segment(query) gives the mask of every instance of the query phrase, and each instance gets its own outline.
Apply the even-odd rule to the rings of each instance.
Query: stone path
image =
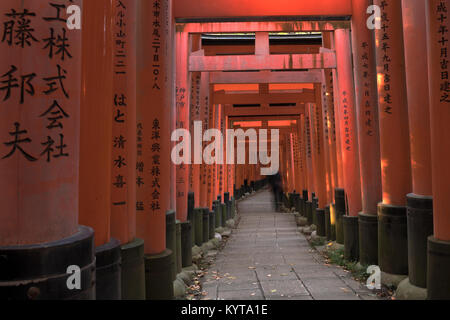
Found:
[[[224,249],[217,254],[217,259],[208,271],[203,282],[203,289],[206,295],[203,299],[210,300],[358,300],[377,299],[376,295],[370,291],[358,282],[352,279],[350,274],[338,267],[325,265],[323,257],[316,251],[312,249],[303,235],[299,233],[293,215],[284,213],[275,213],[272,204],[272,197],[270,191],[262,191],[240,202],[237,206],[241,216],[240,224],[233,232]]]

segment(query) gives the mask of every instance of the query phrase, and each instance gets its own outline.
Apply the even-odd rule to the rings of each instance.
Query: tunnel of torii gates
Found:
[[[195,121],[202,121],[201,129],[278,129],[280,169],[282,176],[286,203],[318,227],[318,234],[345,246],[345,257],[365,265],[380,265],[383,283],[412,287],[429,299],[450,299],[450,214],[448,198],[450,191],[450,118],[448,70],[449,20],[449,0],[371,1],[367,0],[261,1],[219,0],[72,0],[2,0],[0,4],[0,205],[0,298],[10,299],[172,299],[175,277],[183,269],[192,267],[191,246],[203,244],[235,214],[236,201],[267,183],[259,164],[173,164],[170,151],[179,141],[170,140],[174,129],[185,129],[193,133]],[[68,29],[66,8],[73,4],[82,9],[82,29]],[[367,29],[367,6],[374,4],[381,8],[380,28]],[[81,287],[69,288],[66,280],[79,270]],[[245,144],[255,143],[250,136]],[[271,134],[266,142],[273,143]]]

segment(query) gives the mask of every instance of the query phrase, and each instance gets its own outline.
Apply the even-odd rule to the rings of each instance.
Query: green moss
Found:
[[[329,247],[325,252],[326,255],[330,263],[333,264],[338,265],[351,272],[352,275],[355,279],[363,282],[367,280],[369,276],[366,272],[368,266],[363,266],[356,261],[348,261],[344,259],[344,249],[336,249]]]

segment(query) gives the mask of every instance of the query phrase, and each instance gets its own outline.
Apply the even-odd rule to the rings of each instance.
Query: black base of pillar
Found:
[[[294,207],[296,212],[300,213],[300,195],[296,193],[294,193],[293,196],[294,196],[293,201],[293,207]]]
[[[195,245],[200,246],[203,244],[203,210],[200,208],[195,208],[194,210],[195,230],[194,235],[195,233],[195,239],[193,239],[193,243],[195,243]]]
[[[227,208],[226,204],[223,203],[220,205],[222,218],[221,217],[222,227],[225,227],[226,226],[227,216]]]
[[[313,213],[312,211],[313,207],[313,203],[310,201],[306,201],[305,208],[306,206],[306,216],[308,225],[312,225],[313,223]]]
[[[182,264],[182,268],[184,268],[192,266],[192,245],[193,247],[192,238],[191,225],[190,221],[185,222],[181,223],[181,248]]]
[[[214,211],[210,211],[209,214],[209,233],[208,231],[209,236],[209,240],[213,239],[215,236],[215,215]]]
[[[173,270],[172,277],[173,282],[176,278],[177,272],[177,265],[176,242],[176,215],[175,211],[171,210],[166,213],[166,247],[172,251],[173,255],[171,256],[172,258],[172,263],[173,267],[171,267],[172,272]]]
[[[233,219],[235,218],[236,214],[236,201],[234,197],[232,197],[231,202],[231,214]]]
[[[192,244],[194,244],[195,240],[195,218],[194,214],[195,200],[195,195],[193,192],[189,192],[188,195],[188,211],[187,220],[190,221],[191,225],[191,231],[192,235],[191,236],[192,240]]]
[[[208,242],[209,240],[209,209],[207,208],[203,208],[203,243]]]
[[[431,236],[428,239],[428,273],[427,278],[428,300],[450,300],[450,272],[448,272],[450,269],[450,242],[445,241],[441,241]]]
[[[302,192],[301,203],[301,212],[300,212],[302,216],[306,217],[307,216],[306,209],[306,203],[308,200],[308,192],[307,190],[303,190]]]
[[[181,246],[182,246],[181,241],[181,221],[177,220],[176,221],[176,274],[178,274],[182,272],[182,265]]]
[[[318,222],[317,221],[317,212],[318,204],[318,200],[317,198],[313,198],[312,207],[312,215],[313,219],[312,220],[313,225],[317,226]]]
[[[331,232],[331,241],[336,241],[336,213],[335,206],[336,205],[332,204],[330,206],[330,214]]]
[[[122,286],[122,300],[145,300],[145,276],[144,253],[144,241],[141,239],[135,239],[134,241],[124,245],[121,248],[121,255],[122,261],[121,268],[122,278],[121,282]]]
[[[114,238],[108,243],[96,248],[96,300],[121,300],[121,249],[120,242]]]
[[[359,216],[359,260],[361,264],[365,266],[378,265],[378,215],[371,215],[360,213]]]
[[[394,275],[408,275],[408,252],[407,229],[407,222],[406,207],[387,205],[382,203],[378,205],[378,248],[379,266],[383,272]]]
[[[325,210],[323,209],[318,209],[316,210],[317,230],[317,235],[321,237],[326,237],[326,229],[325,216]]]
[[[145,278],[146,296],[146,300],[171,300],[174,298],[174,294],[172,274],[173,274],[172,251],[167,248],[164,252],[158,255],[145,255]]]
[[[433,235],[433,202],[432,197],[426,197],[413,194],[407,194],[407,219],[408,241],[409,280],[412,285],[423,288],[427,288],[427,245],[429,236]]]
[[[326,238],[328,241],[332,241],[331,223],[330,208],[328,205],[325,209],[324,220],[325,218],[325,234]]]
[[[216,200],[216,201],[213,202],[213,210],[215,214],[215,228],[218,228],[222,226],[222,218],[220,202]]]
[[[298,211],[301,216],[305,216],[305,202],[303,198],[299,198],[298,201],[299,205],[299,209]]]
[[[0,247],[0,300],[95,300],[95,272],[94,233],[91,228],[80,226],[78,233],[68,238],[49,243],[34,245]],[[71,274],[67,274],[67,270],[70,265],[79,266],[80,270],[81,289],[70,290],[67,286],[67,281]]]
[[[335,211],[336,225],[335,223],[336,233],[336,243],[344,245],[344,233],[342,217],[346,214],[345,209],[346,208],[345,203],[345,193],[344,189],[335,189],[335,208],[334,206]]]
[[[359,257],[359,236],[358,221],[358,217],[347,216],[343,216],[342,219],[343,223],[344,235],[344,259],[348,261],[358,261]]]

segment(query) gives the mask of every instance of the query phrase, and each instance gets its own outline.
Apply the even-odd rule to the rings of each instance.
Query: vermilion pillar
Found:
[[[316,195],[319,200],[318,205],[320,209],[324,209],[327,204],[327,199],[326,178],[327,174],[325,162],[324,132],[323,127],[324,127],[323,116],[322,92],[322,88],[321,84],[315,84],[315,89],[316,103],[312,107],[311,114],[313,134],[313,147],[315,166],[316,170],[315,177]]]
[[[120,265],[120,242],[111,237],[111,192],[113,187],[124,187],[127,182],[124,176],[118,174],[115,181],[112,180],[112,142],[112,124],[116,117],[120,118],[120,114],[114,114],[113,67],[113,5],[111,1],[100,1],[98,2],[85,2],[83,10],[83,64],[82,68],[83,80],[82,84],[83,88],[81,110],[80,176],[80,223],[92,226],[95,232],[97,264],[97,274],[96,293],[97,299],[120,299],[121,295],[120,282],[120,267],[115,269],[103,268],[111,264]],[[102,74],[102,82],[98,78],[98,74]],[[110,284],[109,276],[114,280]],[[99,124],[99,118],[103,120]]]
[[[335,114],[335,107],[333,79],[333,73],[331,70],[325,73],[327,102],[327,127],[328,133],[329,155],[330,166],[331,186],[332,192],[331,199],[332,203],[334,199],[334,190],[338,185],[338,176],[337,153],[337,134]]]
[[[306,156],[306,160],[308,184],[308,190],[311,197],[312,200],[312,195],[315,191],[315,183],[314,176],[312,147],[312,143],[311,141],[312,137],[311,133],[310,116],[310,108],[308,104],[305,107],[304,126],[305,124],[305,138],[306,142],[305,144]]]
[[[219,194],[221,197],[223,203],[224,200],[224,193],[228,191],[225,188],[225,177],[227,168],[226,143],[230,143],[227,139],[226,131],[228,127],[228,123],[227,118],[225,112],[226,106],[221,104],[220,113],[220,125],[219,129],[224,137],[224,143],[222,147],[223,152],[223,156],[224,162],[219,166],[218,175],[218,179],[217,181],[219,190]],[[237,144],[234,145],[237,147]],[[236,156],[236,150],[235,153]],[[243,179],[242,182],[243,185]]]
[[[305,115],[303,114],[300,116],[298,132],[299,140],[299,149],[302,168],[302,188],[301,192],[303,192],[303,190],[307,190],[308,186],[308,173],[306,160],[307,158],[307,152],[306,148],[307,142],[305,138]]]
[[[376,35],[376,46],[380,128],[380,134],[382,181],[383,202],[378,206],[379,224],[379,264],[382,271],[389,274],[404,275],[408,274],[408,266],[406,220],[406,195],[411,192],[411,169],[406,84],[404,62],[402,13],[400,1],[386,3],[378,0],[373,3],[381,6],[382,13],[381,29],[375,31]],[[386,276],[381,281],[388,281]]]
[[[304,165],[301,153],[302,144],[302,140],[298,133],[301,129],[300,128],[300,118],[297,122],[296,131],[293,136],[294,144],[294,150],[295,172],[295,188],[297,193],[301,194],[304,189],[305,189],[304,184]]]
[[[137,161],[136,108],[136,27],[135,23],[137,0],[113,0],[113,92],[111,97],[113,113],[112,118],[112,137],[110,141],[112,152],[111,165],[112,169],[111,184],[111,235],[122,243],[122,279],[121,283],[123,299],[145,299],[145,272],[143,254],[144,241],[136,238],[136,189],[141,186],[142,181],[137,179],[145,169],[141,161]],[[123,182],[118,183],[122,178]]]
[[[327,90],[327,86],[326,82],[322,84],[322,106],[323,132],[322,136],[323,142],[323,146],[324,160],[326,173],[325,182],[327,199],[326,200],[326,204],[327,206],[332,202],[334,189],[333,187],[331,167],[331,160],[329,138],[329,121],[330,117],[329,112],[330,108],[329,101],[328,97],[329,93]],[[323,72],[324,78],[325,80],[325,72]]]
[[[207,172],[206,178],[207,188],[207,206],[210,210],[212,209],[213,193],[213,164],[207,164],[206,170]],[[214,129],[215,127],[214,119],[215,115],[215,105],[211,103],[209,104],[208,121],[208,129]],[[210,86],[210,95],[212,98],[213,92],[213,91]],[[212,138],[210,143],[215,139],[213,138]]]
[[[326,152],[329,170],[329,193],[330,203],[334,202],[334,191],[338,184],[337,151],[337,147],[335,115],[335,96],[334,87],[338,84],[333,82],[334,78],[332,74],[336,74],[335,69],[326,69],[324,72],[324,79],[325,83],[323,84],[324,104],[324,133]],[[322,34],[324,47],[330,49],[334,49],[334,34],[331,32],[323,32]]]
[[[368,28],[366,11],[373,1],[369,0],[357,0],[352,2],[353,6],[352,29],[352,40],[355,90],[356,96],[356,112],[358,127],[360,174],[361,178],[362,211],[359,215],[359,260],[364,265],[375,265],[378,261],[378,229],[377,206],[382,199],[380,155],[379,125],[376,63],[374,39],[374,31]]]
[[[434,227],[434,235],[428,238],[428,271],[427,282],[429,299],[450,299],[450,274],[442,271],[450,269],[450,218],[448,208],[448,197],[450,189],[450,172],[448,168],[450,157],[450,134],[448,128],[450,116],[450,104],[448,80],[448,72],[446,64],[449,58],[449,31],[450,27],[448,11],[450,7],[450,2],[446,0],[431,0],[426,2],[428,48],[430,103],[430,114],[431,124],[432,176]]]
[[[428,67],[427,51],[422,50],[423,46],[427,42],[426,27],[425,1],[412,0],[414,1],[402,1],[403,25],[407,89],[408,97],[408,110],[410,134],[411,160],[412,186],[412,193],[407,195],[408,254],[409,279],[399,285],[396,296],[406,298],[402,293],[405,288],[409,291],[410,284],[422,288],[415,291],[422,293],[422,298],[426,299],[426,295],[427,259],[427,239],[433,232],[432,194],[430,128],[429,104]]]
[[[226,137],[226,132],[225,130],[224,149],[224,163],[226,166],[226,170],[228,173],[227,177],[228,187],[228,192],[230,193],[230,197],[235,197],[234,191],[234,187],[236,182],[235,177],[235,171],[236,166],[234,160],[232,164],[227,164],[226,157],[227,151],[227,146],[229,142]],[[226,127],[227,131],[231,127],[229,118],[225,115]]]
[[[297,192],[296,183],[296,176],[297,172],[296,168],[295,149],[294,143],[295,145],[294,136],[292,132],[290,135],[290,160],[291,166],[292,182],[292,192]]]
[[[335,41],[337,64],[337,78],[339,85],[339,98],[340,104],[337,116],[339,123],[342,161],[344,189],[336,190],[336,227],[337,241],[345,245],[345,257],[349,260],[354,260],[358,258],[359,249],[358,244],[358,235],[357,220],[353,217],[357,217],[362,208],[361,199],[361,191],[359,161],[359,152],[356,109],[355,104],[355,99],[354,82],[351,55],[351,47],[350,30],[339,29],[335,31]]]
[[[188,33],[178,32],[176,34],[176,99],[177,129],[182,129],[189,130],[189,111],[189,95],[190,79],[188,70],[189,48],[189,37]],[[177,201],[176,208],[177,219],[183,222],[187,221],[187,198],[189,190],[189,165],[185,163],[177,166],[176,169],[176,203]],[[188,148],[191,146],[190,140],[187,144]]]
[[[190,76],[191,77],[190,98],[189,104],[190,112],[190,116],[189,127],[192,136],[194,133],[194,123],[201,120],[200,88],[201,78],[201,73],[197,72],[193,72]],[[194,193],[195,203],[195,207],[200,207],[200,164],[195,163],[194,147],[195,142],[196,141],[192,140],[192,164],[190,170],[190,191]],[[191,51],[193,52],[197,51],[201,49],[201,34],[195,34],[191,36]]]
[[[80,106],[82,46],[81,30],[68,30],[66,20],[57,20],[57,9],[50,4],[30,0],[26,1],[7,0],[0,3],[0,23],[2,27],[0,43],[0,201],[2,208],[0,215],[0,253],[1,259],[0,300],[53,299],[95,299],[95,291],[92,282],[95,278],[94,242],[92,229],[78,225]],[[77,265],[85,270],[83,274],[86,281],[80,290],[75,292],[66,287],[66,276],[69,265]],[[62,50],[58,51],[52,42],[59,36],[65,38],[71,47],[61,46]],[[64,1],[65,5],[82,5],[82,1]],[[35,266],[36,260],[41,266]]]
[[[169,0],[159,0],[157,10],[158,14],[154,14],[155,6],[153,1],[141,1],[138,8],[137,65],[137,111],[138,135],[143,139],[142,148],[138,148],[138,156],[140,155],[146,169],[143,174],[144,184],[137,192],[137,202],[140,207],[137,216],[137,234],[145,240],[146,266],[146,293],[147,299],[170,299],[173,295],[172,272],[172,252],[166,248],[166,213],[170,209],[170,205],[171,135],[171,97],[172,93],[169,74],[172,61],[172,52],[170,48],[171,38],[169,32],[169,24],[172,23]]]
[[[213,201],[217,200],[217,196],[219,195],[218,178],[218,171],[220,164],[221,163],[216,163],[213,167],[213,175],[212,186],[213,192],[212,199]],[[214,119],[214,128],[220,130],[220,121],[221,105],[215,105],[214,108],[215,108]]]
[[[350,34],[349,30],[341,29],[335,31],[335,39],[339,88],[340,105],[338,117],[340,125],[340,132],[344,181],[344,188],[346,193],[348,212],[350,216],[357,216],[361,209],[361,193],[359,163],[359,151],[357,130],[357,126],[352,66],[351,61],[351,55]]]
[[[210,101],[210,94],[209,73],[205,72],[201,74],[200,93],[200,121],[202,122],[203,134],[209,129],[209,123]],[[200,167],[200,192],[199,196],[200,200],[200,206],[204,207],[208,207],[208,167],[205,163],[202,156]],[[208,143],[203,142],[203,151]]]

